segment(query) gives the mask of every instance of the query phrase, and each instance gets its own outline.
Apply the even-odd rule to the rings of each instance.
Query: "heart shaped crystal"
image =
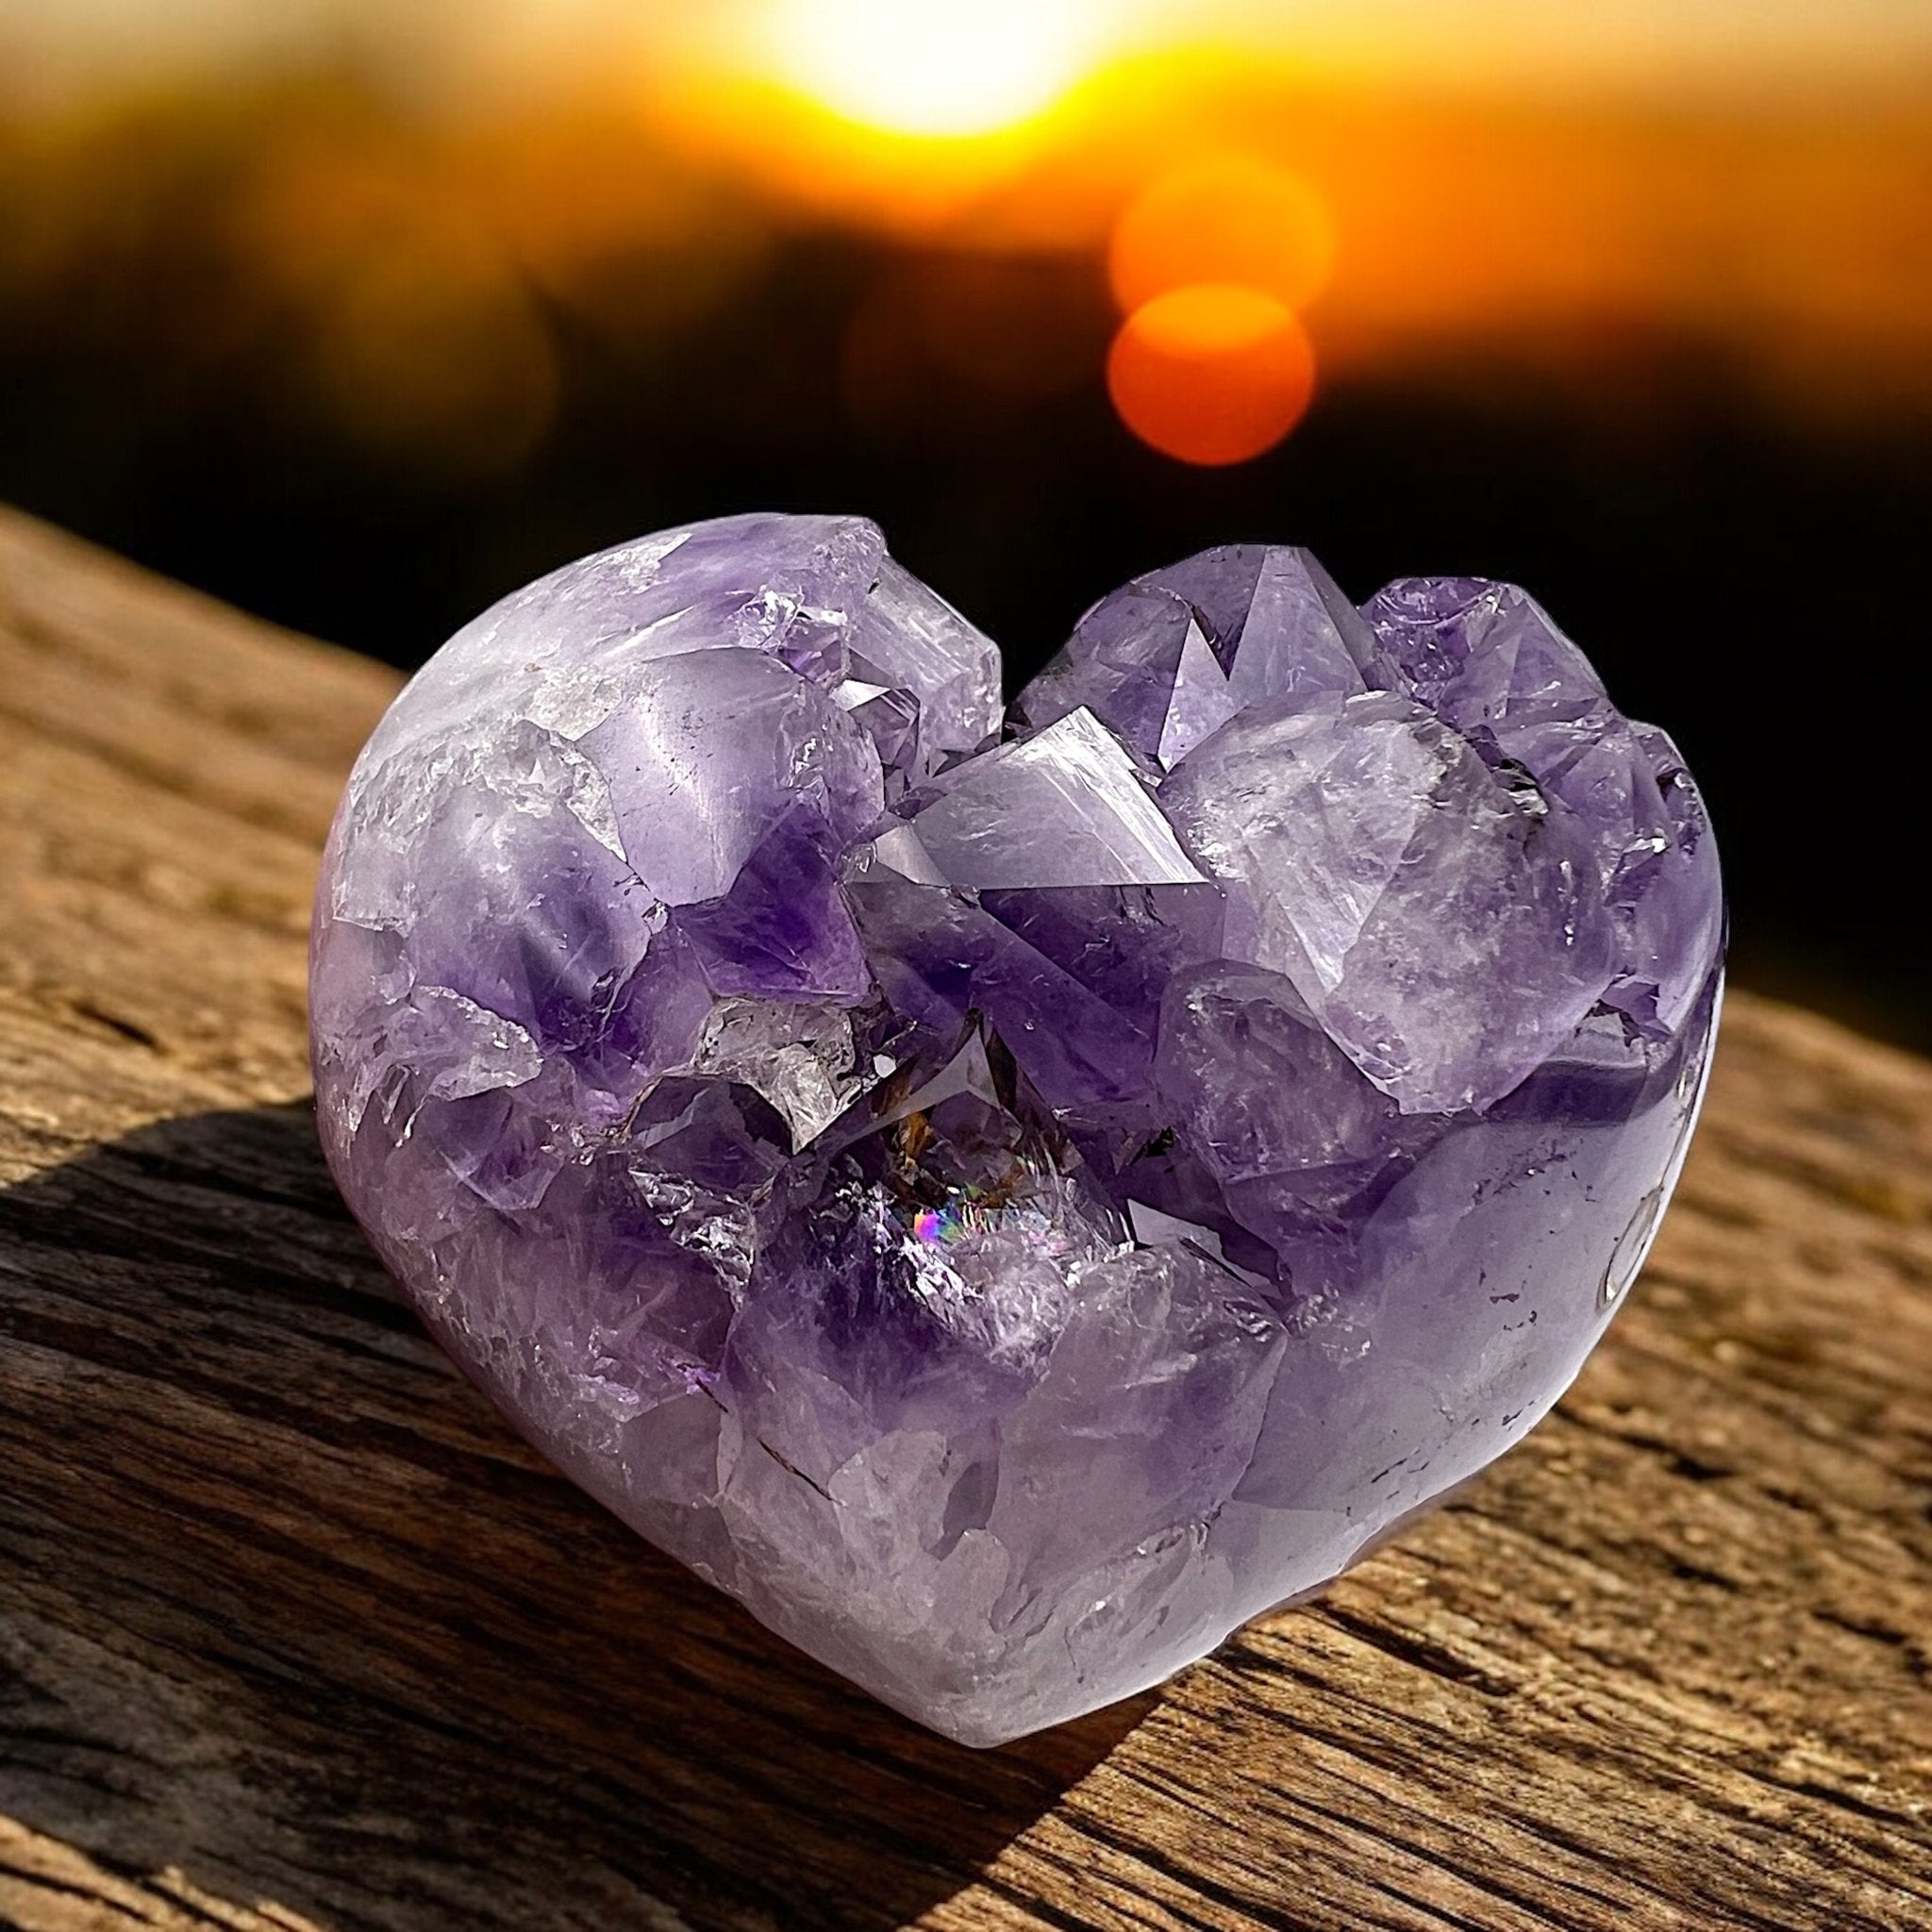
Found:
[[[1330,1580],[1376,1538],[1519,1439],[1570,1382],[1640,1264],[1683,1156],[1712,1039],[1723,922],[1717,861],[1696,791],[1668,738],[1618,713],[1585,659],[1522,591],[1467,579],[1400,581],[1357,611],[1304,550],[1216,549],[1108,596],[1002,721],[997,650],[849,519],[745,515],[624,544],[522,590],[458,632],[397,699],[356,766],[323,866],[313,949],[313,1043],[324,1144],[349,1203],[456,1360],[581,1486],[803,1648],[908,1714],[970,1743],[1005,1740],[1154,1684],[1259,1611]]]

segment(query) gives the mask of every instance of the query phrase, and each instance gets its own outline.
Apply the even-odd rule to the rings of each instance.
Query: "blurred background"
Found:
[[[409,667],[484,602],[576,553],[668,524],[745,508],[859,509],[882,522],[895,554],[1002,641],[1016,683],[1116,581],[1215,541],[1308,542],[1357,598],[1395,575],[1467,572],[1527,583],[1594,658],[1624,708],[1672,728],[1706,785],[1732,875],[1739,978],[1932,1049],[1932,1000],[1907,932],[1919,889],[1932,486],[1932,8],[1924,0],[0,0],[0,495],[268,616]]]

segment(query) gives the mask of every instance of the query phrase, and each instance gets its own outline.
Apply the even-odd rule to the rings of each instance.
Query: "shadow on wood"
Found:
[[[722,1596],[641,1543],[542,1465],[430,1345],[336,1199],[305,1106],[208,1113],[141,1130],[0,1194],[8,1358],[23,1391],[1,1421],[8,1474],[0,1519],[11,1645],[0,1679],[0,1724],[12,1741],[0,1808],[124,1870],[175,1868],[221,1897],[267,1899],[332,1928],[567,1927],[663,1923],[666,1901],[693,1924],[896,1926],[958,1890],[1130,1731],[1151,1698],[997,1753],[968,1753],[902,1721],[770,1637]]]

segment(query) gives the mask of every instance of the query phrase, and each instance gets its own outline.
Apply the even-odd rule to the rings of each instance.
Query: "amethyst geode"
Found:
[[[1585,658],[1519,589],[1467,579],[1404,580],[1356,608],[1302,549],[1226,547],[1141,578],[1100,602],[1003,719],[996,647],[889,558],[866,521],[740,516],[622,545],[524,589],[458,633],[391,708],[358,763],[325,855],[313,943],[314,1053],[323,1137],[346,1198],[441,1341],[526,1435],[598,1499],[809,1653],[938,1730],[983,1745],[1053,1723],[1158,1681],[1259,1611],[1328,1581],[1389,1527],[1517,1441],[1569,1383],[1638,1269],[1683,1157],[1710,1050],[1724,924],[1717,859],[1697,792],[1669,738],[1617,712]]]

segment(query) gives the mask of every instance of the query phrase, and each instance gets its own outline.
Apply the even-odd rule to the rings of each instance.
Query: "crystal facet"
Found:
[[[621,545],[520,591],[458,632],[394,704],[356,767],[325,858],[312,953],[314,1058],[324,1144],[349,1202],[448,1350],[530,1439],[616,1513],[808,1652],[926,1724],[974,1744],[1006,1740],[1154,1684],[1264,1608],[1322,1586],[1393,1525],[1517,1441],[1566,1387],[1637,1271],[1681,1163],[1709,1057],[1724,925],[1716,855],[1696,791],[1668,738],[1618,713],[1579,652],[1522,591],[1461,578],[1399,581],[1357,610],[1305,550],[1215,549],[1113,592],[1004,713],[995,647],[899,565],[859,518],[735,517]]]

